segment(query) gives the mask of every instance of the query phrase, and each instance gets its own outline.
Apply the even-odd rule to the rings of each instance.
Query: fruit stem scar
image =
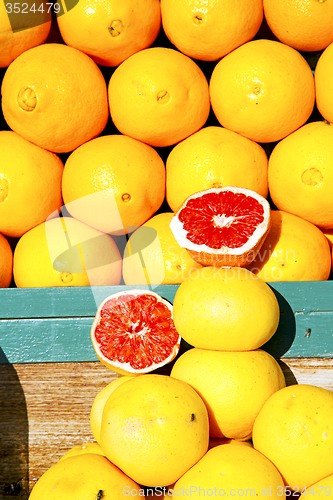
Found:
[[[61,273],[61,274],[60,278],[63,283],[70,283],[72,281],[73,277],[71,273],[68,273],[65,272]]]
[[[4,177],[0,177],[0,203],[2,203],[7,198],[8,194],[8,189],[9,185],[8,181]]]
[[[200,24],[203,20],[203,17],[201,15],[197,14],[194,17],[194,21],[196,24]]]
[[[22,110],[30,112],[34,110],[36,108],[37,102],[37,97],[35,92],[32,88],[28,87],[25,87],[20,90],[18,94],[17,101],[19,106]]]
[[[170,95],[167,90],[161,90],[163,91],[159,91],[157,95],[157,101],[160,103],[164,104],[169,101]]]
[[[313,186],[317,186],[321,184],[323,180],[323,176],[321,172],[317,169],[315,168],[308,168],[302,173],[301,178],[302,183],[306,185]]]
[[[123,24],[121,20],[113,20],[111,23],[109,28],[108,28],[110,33],[112,37],[116,37],[120,35],[124,28]]]
[[[124,193],[122,196],[122,200],[123,202],[127,202],[131,201],[131,195],[127,193]]]

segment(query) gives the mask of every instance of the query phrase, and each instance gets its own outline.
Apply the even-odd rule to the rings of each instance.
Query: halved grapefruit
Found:
[[[150,372],[165,365],[174,359],[178,353],[181,339],[174,325],[173,318],[173,305],[153,291],[135,289],[118,292],[106,298],[98,308],[91,330],[91,339],[97,356],[102,363],[114,371],[123,375],[138,375]]]
[[[202,265],[222,267],[222,266],[241,267],[246,265],[253,261],[268,233],[271,224],[270,205],[266,199],[252,190],[236,187],[225,187],[221,188],[213,188],[195,193],[187,198],[170,222],[170,226],[175,238],[180,246],[187,249],[193,259]]]

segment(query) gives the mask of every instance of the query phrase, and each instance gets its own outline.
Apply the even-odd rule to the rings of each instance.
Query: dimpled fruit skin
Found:
[[[100,435],[102,415],[105,403],[111,394],[118,386],[132,378],[129,376],[120,376],[111,382],[100,391],[98,393],[95,398],[91,407],[90,416],[90,424],[93,435],[97,442],[100,443]]]
[[[102,416],[101,437],[101,447],[109,459],[135,481],[146,486],[167,486],[173,483],[202,457],[208,449],[209,435],[209,427],[207,410],[204,403],[198,394],[186,383],[168,376],[153,374],[147,374],[133,378],[120,386],[111,394],[105,405]]]
[[[308,487],[320,480],[333,473],[333,392],[326,389],[305,384],[299,384],[286,387],[271,396],[261,410],[255,422],[253,430],[253,446],[275,464],[289,487],[296,488],[300,492],[304,487]]]
[[[59,461],[49,468],[38,480],[35,484],[29,496],[29,500],[72,500],[112,498],[115,500],[121,500],[124,496],[124,488],[139,496],[140,487],[116,467],[104,456],[95,453],[87,454],[73,456]]]
[[[188,383],[195,389],[205,402],[208,411],[210,426],[210,437],[223,437],[246,440],[250,439],[254,422],[263,404],[273,393],[285,386],[285,379],[281,368],[275,359],[269,354],[262,350],[255,350],[243,352],[214,351],[207,349],[194,348],[183,353],[176,361],[171,372],[171,376]]]
[[[329,122],[333,122],[333,73],[332,69],[333,65],[333,41],[323,52],[319,58],[315,68],[314,75],[316,95],[316,104],[319,111],[323,118]]]
[[[173,315],[175,325],[182,338],[192,346],[205,349],[235,351],[244,351],[258,348],[271,338],[277,328],[280,317],[279,306],[275,294],[266,283],[244,268],[224,268],[204,267],[198,270],[193,270],[188,278],[182,282],[176,292],[173,304]]]
[[[309,119],[315,104],[315,90],[313,74],[309,65],[299,52],[288,46],[276,41],[264,39],[258,39],[245,43],[221,59],[214,67],[210,81],[210,95],[212,108],[218,120],[223,127],[233,130],[257,142],[264,143],[279,141],[301,126]]]
[[[70,457],[85,454],[96,454],[100,455],[105,456],[100,446],[97,442],[87,442],[82,444],[76,445],[71,448],[63,455],[60,457],[59,461],[65,460]]]
[[[13,131],[0,131],[0,232],[11,237],[20,237],[25,233],[42,222],[54,212],[58,212],[61,208],[62,204],[61,181],[63,172],[63,163],[58,156],[31,143]]]
[[[249,270],[265,281],[269,282],[286,281],[320,281],[329,279],[331,267],[331,256],[328,240],[321,230],[313,224],[298,216],[279,210],[272,210],[271,213],[272,224],[269,232],[256,257],[248,267]]]
[[[244,2],[240,0],[213,0],[203,3],[192,0],[161,0],[162,23],[165,33],[174,45],[182,52],[195,59],[211,61],[219,59],[237,47],[253,38],[259,29],[263,18],[263,7],[262,0],[248,0]]]
[[[300,51],[319,51],[325,49],[333,40],[332,24],[333,22],[333,4],[324,0],[278,0],[263,0],[265,18],[270,28],[276,37],[282,42]]]
[[[224,496],[240,498],[246,495],[257,498],[285,499],[285,489],[281,475],[271,462],[251,447],[228,444],[223,444],[212,449],[193,467],[179,479],[174,486],[174,494],[172,498],[182,498],[190,495],[195,500],[199,500],[205,496],[213,496],[214,491],[216,496]]]
[[[68,210],[72,216],[93,227],[103,232],[121,234],[125,231],[132,231],[149,219],[160,207],[165,197],[165,164],[155,149],[146,144],[127,136],[113,134],[98,137],[82,145],[69,155],[65,164],[62,182],[62,190],[64,201]]]
[[[209,115],[210,107],[208,84],[206,77],[195,61],[176,50],[164,47],[151,47],[132,55],[117,67],[110,79],[108,89],[111,118],[119,131],[154,147],[163,147],[172,145],[187,137],[201,128],[205,123]]]
[[[218,126],[206,126],[173,147],[166,160],[166,198],[171,209],[176,212],[187,198],[194,193],[214,187],[236,186],[253,190],[262,196],[267,198],[268,190],[268,160],[264,149],[258,144],[234,132]]]
[[[159,0],[113,0],[81,0],[63,15],[57,16],[57,21],[61,35],[66,44],[76,48],[87,54],[98,64],[104,66],[117,66],[132,54],[148,47],[154,42],[159,32],[161,24],[161,16]],[[86,35],[89,29],[89,36]]]
[[[101,71],[91,58],[82,52],[66,45],[58,43],[49,43],[40,45],[26,51],[16,58],[8,68],[2,81],[2,109],[5,120],[10,128],[28,140],[41,147],[57,153],[63,153],[72,151],[80,145],[98,135],[104,130],[109,118],[106,82]]]
[[[332,202],[333,182],[333,125],[323,121],[317,121],[306,124],[277,144],[270,155],[268,167],[268,177],[269,191],[273,202],[278,209],[297,215],[324,229],[333,228],[333,206]]]

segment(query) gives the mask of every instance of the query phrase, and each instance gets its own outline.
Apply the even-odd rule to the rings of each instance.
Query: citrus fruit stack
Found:
[[[187,382],[196,389],[206,403],[210,421],[210,436],[215,437],[222,437],[246,440],[251,438],[253,424],[259,410],[268,397],[285,385],[284,375],[276,360],[260,347],[274,335],[278,326],[280,314],[278,302],[270,287],[262,280],[243,268],[225,268],[205,267],[194,272],[182,282],[176,292],[173,305],[175,326],[183,339],[194,348],[180,355],[172,367],[171,376]]]
[[[320,488],[329,488],[332,483],[333,467],[332,455],[333,393],[325,389],[309,385],[286,386],[283,372],[277,360],[260,347],[276,333],[280,315],[277,299],[267,283],[244,268],[219,268],[206,266],[195,271],[178,287],[172,307],[154,292],[131,290],[112,295],[101,304],[92,327],[92,339],[97,353],[100,345],[106,354],[103,362],[116,371],[127,374],[115,379],[96,394],[90,412],[91,431],[95,440],[70,449],[40,477],[31,492],[30,500],[69,498],[79,500],[88,496],[98,500],[111,494],[117,498],[123,496],[188,496],[189,492],[197,499],[216,490],[221,495],[244,496],[245,490],[258,497],[284,498],[292,492],[303,493]],[[163,347],[166,334],[175,327],[192,346],[176,358],[168,375],[146,372],[139,369],[126,370],[131,362],[119,364],[114,358],[130,353],[145,362],[145,356],[158,348],[158,336]],[[136,336],[138,345],[128,347]],[[172,308],[174,324],[170,322]],[[162,323],[166,331],[158,330]],[[171,360],[166,358],[160,367]]]
[[[113,382],[112,390],[108,388],[107,398],[97,412],[94,404],[92,408],[92,419],[98,415],[97,427],[100,443],[86,443],[82,446],[71,450],[43,474],[32,490],[29,499],[60,498],[61,494],[66,496],[66,487],[70,487],[68,494],[73,499],[109,497],[120,498],[128,491],[133,495],[143,496],[138,486],[167,486],[173,483],[199,460],[208,451],[209,437],[209,424],[206,406],[195,390],[184,382],[172,378],[166,375],[149,374],[136,377],[124,377],[124,383]]]
[[[97,393],[92,406],[90,418],[93,435],[99,440],[84,443],[71,448],[41,476],[33,488],[29,498],[38,500],[65,498],[80,500],[88,496],[94,498],[108,497],[110,490],[115,498],[127,495],[153,497],[188,496],[189,490],[196,499],[215,490],[221,495],[231,491],[235,498],[243,497],[245,491],[261,498],[268,496],[278,499],[293,495],[312,495],[316,498],[322,490],[329,494],[333,479],[332,442],[332,416],[333,392],[319,387],[304,384],[281,387],[268,396],[258,412],[253,425],[252,442],[237,439],[209,438],[210,429],[209,406],[190,384],[174,377],[170,375],[148,374],[137,377],[124,376],[114,380]],[[246,365],[242,367],[251,374],[251,368]],[[234,414],[234,418],[241,419],[241,415]]]
[[[114,276],[109,282],[94,280],[94,285],[124,283],[130,285],[179,284],[194,270],[207,265],[245,266],[266,281],[327,280],[331,277],[332,257],[323,234],[333,229],[331,194],[333,186],[331,151],[333,110],[333,40],[331,30],[333,12],[329,1],[302,0],[274,2],[270,0],[217,0],[206,2],[194,0],[163,0],[98,2],[87,0],[69,4],[41,2],[39,8],[30,0],[22,5],[7,4],[0,8],[0,64],[4,69],[1,87],[3,126],[7,146],[17,147],[18,156],[14,163],[0,158],[0,233],[17,240],[52,217],[65,216],[112,237],[119,251],[112,250],[106,260],[115,267]],[[202,229],[209,216],[211,200],[200,196],[200,220],[194,236],[178,221],[181,210],[184,218],[197,193],[228,188],[249,190],[264,210],[262,222],[252,220],[251,234],[230,223],[230,216],[218,217],[219,233],[228,231],[228,241],[224,245],[215,233],[208,242],[207,231]],[[55,259],[45,259],[30,282],[20,271],[37,257],[38,251],[31,249],[43,241],[34,233],[35,244],[26,249],[23,265],[15,265],[15,240],[11,244],[14,253],[15,285],[19,287],[42,286],[68,286],[67,282],[52,279]],[[101,271],[92,272],[92,264],[105,268],[103,258],[96,257],[95,262],[83,263],[86,274],[102,275]],[[38,162],[25,174],[27,166],[35,159],[44,161],[43,175]],[[89,279],[71,280],[71,285],[89,283]],[[272,213],[267,217],[268,203]],[[39,280],[44,273],[49,279]]]

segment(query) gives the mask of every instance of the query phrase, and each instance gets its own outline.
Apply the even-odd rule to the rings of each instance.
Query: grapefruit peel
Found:
[[[100,362],[117,373],[124,375],[139,375],[153,371],[169,363],[177,356],[180,346],[181,338],[174,325],[173,318],[173,308],[172,304],[153,291],[134,289],[115,293],[106,298],[99,306],[91,328],[91,339],[96,354]]]
[[[171,220],[170,227],[175,238],[180,247],[185,248],[194,260],[204,266],[229,267],[245,267],[254,260],[268,233],[271,225],[270,205],[266,199],[254,191],[244,188],[227,186],[222,188],[213,188],[195,193],[187,198]]]

